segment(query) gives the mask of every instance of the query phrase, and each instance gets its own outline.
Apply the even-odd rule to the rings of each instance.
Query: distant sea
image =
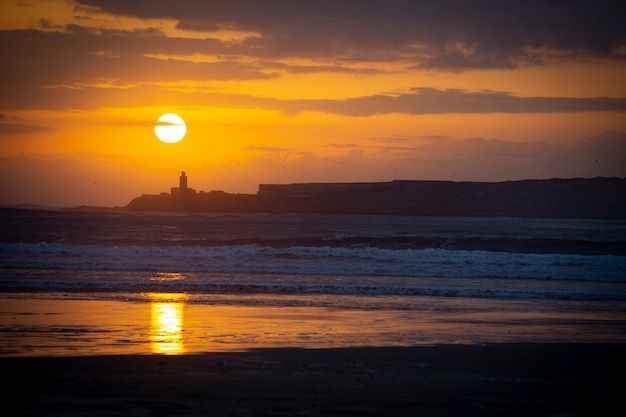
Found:
[[[535,341],[626,341],[626,221],[604,220],[378,216],[372,215],[149,213],[114,211],[56,211],[1,209],[0,214],[0,318],[0,355],[43,354],[53,352],[45,346],[63,347],[65,337],[76,353],[76,341],[88,351],[94,332],[116,333],[106,340],[112,353],[119,344],[142,352],[143,329],[130,331],[125,324],[76,323],[71,314],[97,314],[86,307],[114,303],[116,311],[150,305],[157,297],[163,302],[182,303],[186,308],[233,307],[269,311],[296,312],[306,322],[307,333],[294,331],[283,339],[254,336],[254,318],[250,316],[246,335],[214,336],[211,342],[220,342],[221,348],[254,348],[272,339],[274,344],[296,346],[464,343]],[[311,331],[323,310],[331,318],[355,315],[386,318],[367,334],[355,327],[350,335]],[[429,328],[442,331],[420,331],[420,321],[429,322]],[[81,306],[82,312],[68,313],[72,305]],[[196,350],[211,349],[190,341]],[[526,331],[510,331],[517,325]]]

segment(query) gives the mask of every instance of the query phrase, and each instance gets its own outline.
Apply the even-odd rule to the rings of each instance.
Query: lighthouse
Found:
[[[179,180],[179,187],[171,187],[171,195],[174,199],[185,200],[193,197],[193,196],[197,192],[193,189],[188,187],[188,183],[187,182],[188,178],[186,175],[185,171],[182,171]]]

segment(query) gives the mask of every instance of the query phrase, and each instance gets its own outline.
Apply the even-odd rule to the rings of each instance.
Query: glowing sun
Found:
[[[183,119],[178,114],[168,113],[159,117],[154,128],[155,133],[158,139],[165,143],[177,143],[186,135],[186,125]]]

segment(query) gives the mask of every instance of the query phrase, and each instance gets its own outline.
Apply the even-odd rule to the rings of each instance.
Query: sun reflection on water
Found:
[[[183,309],[186,298],[186,294],[170,293],[150,293],[149,296],[152,300],[151,307],[151,324],[150,339],[152,351],[159,354],[180,354],[184,353],[183,337]]]
[[[185,276],[184,275],[179,273],[165,272],[159,272],[155,275],[150,277],[149,280],[152,281],[160,281],[164,282],[169,281],[175,281],[184,280]]]

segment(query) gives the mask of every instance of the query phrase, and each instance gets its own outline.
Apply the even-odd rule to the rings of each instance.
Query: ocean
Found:
[[[626,342],[626,221],[604,220],[292,214],[145,213],[118,211],[56,211],[1,209],[0,214],[0,356],[132,353],[195,353],[213,350],[241,350],[263,347],[383,346],[450,343],[541,342]]]

